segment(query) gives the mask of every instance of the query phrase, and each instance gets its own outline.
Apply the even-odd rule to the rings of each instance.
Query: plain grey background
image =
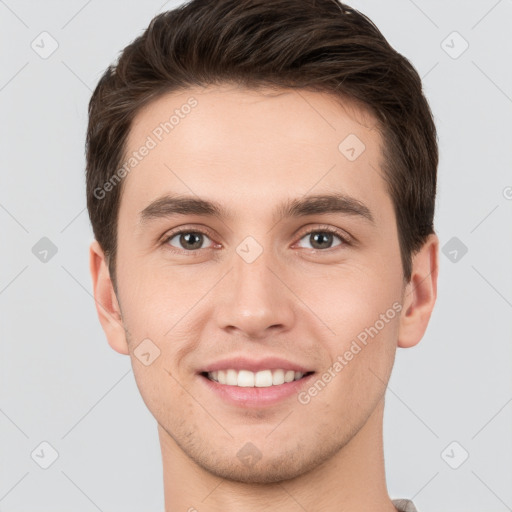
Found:
[[[85,207],[84,148],[88,100],[102,72],[147,25],[155,14],[173,8],[181,2],[96,0],[46,1],[0,0],[0,103],[1,115],[0,154],[1,162],[0,215],[2,242],[0,273],[0,512],[163,511],[162,470],[156,424],[139,395],[128,357],[115,353],[108,345],[96,315],[88,266],[88,247],[93,237]],[[442,246],[437,304],[425,337],[416,348],[399,349],[387,396],[384,430],[387,481],[391,498],[412,497],[420,512],[500,512],[512,509],[512,175],[511,171],[512,135],[512,1],[359,0],[348,3],[370,17],[397,50],[409,58],[421,76],[439,131],[440,157],[436,226]]]

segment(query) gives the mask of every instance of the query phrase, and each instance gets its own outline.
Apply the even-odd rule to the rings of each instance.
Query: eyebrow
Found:
[[[346,215],[357,216],[374,224],[375,220],[370,210],[364,203],[353,197],[337,193],[330,194],[311,195],[296,199],[287,200],[274,210],[274,219],[300,217],[318,214],[341,213]],[[140,220],[142,224],[147,223],[152,220],[180,215],[192,215],[216,217],[227,219],[232,219],[236,216],[227,210],[219,203],[192,196],[176,195],[164,195],[151,203],[140,212]]]

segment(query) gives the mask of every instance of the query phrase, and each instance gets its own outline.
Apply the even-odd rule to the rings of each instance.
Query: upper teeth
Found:
[[[266,370],[255,372],[244,370],[228,369],[208,372],[208,378],[223,384],[232,385],[242,387],[268,387],[274,385],[278,385],[302,378],[304,374],[298,371],[278,369],[274,370]]]

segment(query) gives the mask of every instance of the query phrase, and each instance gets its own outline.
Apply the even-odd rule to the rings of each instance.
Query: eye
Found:
[[[164,239],[163,244],[169,246],[172,251],[190,253],[196,253],[202,249],[213,248],[214,243],[205,231],[194,229],[181,229],[170,234]],[[350,245],[350,237],[343,232],[331,227],[327,226],[304,232],[301,236],[299,243],[304,239],[310,246],[304,248],[308,249],[324,251],[341,245]],[[211,242],[210,247],[202,247],[207,239]],[[335,242],[338,238],[338,243]]]
[[[310,230],[303,235],[300,240],[305,240],[310,243],[310,247],[305,247],[314,250],[320,250],[329,249],[341,245],[349,245],[349,241],[347,236],[345,236],[337,230],[332,228],[321,228],[323,229]],[[333,245],[333,240],[338,237],[339,243]]]
[[[205,238],[211,241],[207,234],[201,231],[186,230],[182,230],[173,233],[165,239],[164,243],[172,246],[172,247],[186,251],[196,251],[202,248],[203,243]]]

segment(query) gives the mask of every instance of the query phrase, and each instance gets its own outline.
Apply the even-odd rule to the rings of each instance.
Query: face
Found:
[[[344,447],[362,428],[382,400],[394,359],[404,287],[396,223],[391,200],[381,173],[381,137],[371,116],[350,103],[340,104],[331,95],[315,92],[281,90],[280,94],[221,86],[172,93],[153,102],[137,115],[128,140],[126,158],[137,152],[137,161],[124,180],[119,216],[116,264],[119,303],[125,339],[140,393],[170,444],[201,467],[218,476],[248,482],[272,482],[304,474]]]

